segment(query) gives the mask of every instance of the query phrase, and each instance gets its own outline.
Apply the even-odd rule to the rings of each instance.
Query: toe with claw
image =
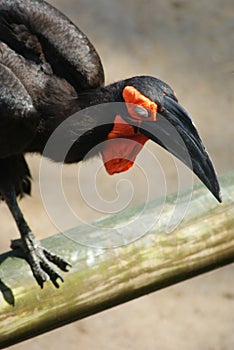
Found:
[[[56,270],[52,264],[56,265],[58,267],[63,271],[68,271],[68,267],[72,265],[60,256],[50,251],[42,246],[40,242],[36,239],[32,232],[29,232],[26,237],[16,240],[12,241],[11,248],[14,249],[22,249],[27,260],[30,266],[34,276],[41,288],[42,288],[45,281],[51,280],[55,287],[59,287],[58,279],[63,282],[62,277]]]

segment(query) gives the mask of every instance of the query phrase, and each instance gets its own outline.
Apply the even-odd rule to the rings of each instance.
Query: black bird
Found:
[[[180,105],[172,89],[165,83],[158,79],[148,76],[135,77],[104,86],[104,73],[98,54],[85,35],[64,15],[43,0],[0,0],[0,174],[0,196],[7,204],[19,229],[21,239],[13,242],[12,248],[22,248],[37,281],[42,286],[46,280],[51,279],[55,286],[58,286],[57,279],[62,277],[53,269],[52,262],[64,271],[69,264],[62,258],[42,247],[31,231],[17,203],[17,198],[30,193],[30,173],[24,157],[27,152],[36,152],[42,154],[48,140],[58,126],[64,121],[68,121],[61,136],[61,142],[71,142],[71,147],[65,157],[54,150],[45,155],[56,161],[71,163],[82,161],[88,152],[94,149],[101,154],[107,171],[112,174],[126,170],[132,166],[136,156],[147,140],[151,139],[172,153],[193,170],[218,200],[221,201],[219,185],[213,166],[194,125],[186,111]],[[75,120],[68,117],[81,110],[85,113],[78,113]],[[110,102],[123,102],[115,105],[109,109]],[[98,104],[104,104],[109,107],[103,109],[99,108]],[[106,140],[114,140],[114,143],[102,143]],[[86,107],[97,106],[90,112]],[[100,144],[99,148],[94,147]]]

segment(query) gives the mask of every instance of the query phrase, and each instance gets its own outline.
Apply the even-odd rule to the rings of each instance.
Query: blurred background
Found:
[[[102,59],[107,83],[132,76],[145,74],[155,76],[169,83],[175,90],[180,103],[190,112],[216,168],[218,175],[234,169],[233,75],[234,69],[234,19],[234,4],[232,0],[201,0],[196,2],[191,0],[150,0],[146,1],[134,0],[51,0],[50,2],[64,13],[85,32],[96,48]],[[232,350],[234,345],[234,273],[233,264],[226,267],[168,288],[64,327],[10,348],[13,350],[44,349],[82,349],[112,350],[121,349],[149,350],[160,349],[168,350],[175,349]],[[32,197],[24,199],[21,203],[21,207],[32,229],[40,239],[61,229],[46,211],[40,195],[39,180],[39,156],[28,156],[33,178]],[[104,199],[113,200],[116,195],[116,185],[121,178],[127,179],[134,187],[134,195],[130,205],[145,202],[145,187],[140,166],[136,166],[128,172],[119,176],[110,177],[103,171],[97,176],[97,188]],[[89,222],[104,215],[92,209],[77,189],[77,172],[80,165],[64,166],[63,173],[64,192],[72,209],[79,213],[80,222]],[[155,153],[165,176],[168,193],[176,191],[178,184],[178,175],[172,158],[165,152],[149,142],[146,148]],[[5,205],[1,202],[0,207],[1,252],[9,250],[9,240],[19,237],[15,225]],[[65,229],[74,226],[78,222],[69,220],[59,203],[55,201],[56,215],[62,217]],[[83,175],[81,187],[92,197],[92,192],[88,179]],[[86,163],[86,171],[90,173],[100,159]],[[145,164],[148,178],[153,177],[152,164]],[[48,170],[47,179],[53,184],[53,172]],[[151,198],[161,194],[160,188],[156,188]],[[123,186],[122,195],[127,193]]]

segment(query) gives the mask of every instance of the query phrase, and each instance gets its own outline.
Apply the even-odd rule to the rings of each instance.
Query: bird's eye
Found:
[[[134,112],[138,114],[140,117],[147,118],[149,117],[149,114],[147,110],[148,109],[144,109],[146,108],[140,106],[136,106],[134,109]]]

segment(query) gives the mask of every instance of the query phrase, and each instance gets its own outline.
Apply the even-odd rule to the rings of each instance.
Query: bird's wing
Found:
[[[6,66],[0,63],[0,75],[1,79],[0,88],[0,158],[4,158],[20,152],[30,141],[33,136],[36,129],[37,121],[37,113],[33,105],[33,101],[24,86],[14,73]],[[1,53],[1,46],[0,51]]]
[[[28,60],[32,60],[37,64],[41,64],[45,72],[50,73],[51,68],[55,75],[65,79],[79,92],[83,90],[97,87],[103,84],[104,80],[104,75],[102,65],[99,57],[93,46],[85,35],[64,15],[43,0],[0,0],[0,41],[7,44],[14,51]]]
[[[13,118],[17,119],[22,118],[26,118],[28,114],[35,112],[31,96],[28,93],[24,86],[14,73],[10,69],[4,65],[0,63],[0,75],[1,79],[0,90],[0,118],[7,117],[7,115],[11,115]]]

